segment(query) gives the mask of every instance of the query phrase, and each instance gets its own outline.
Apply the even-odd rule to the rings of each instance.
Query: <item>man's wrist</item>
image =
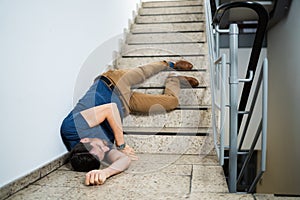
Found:
[[[125,149],[126,145],[126,143],[124,143],[120,145],[116,145],[117,150],[121,150]]]

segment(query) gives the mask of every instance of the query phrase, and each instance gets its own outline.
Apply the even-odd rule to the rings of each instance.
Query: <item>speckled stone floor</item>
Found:
[[[96,199],[130,199],[134,200],[143,199],[190,199],[194,200],[203,199],[256,199],[260,200],[283,199],[300,199],[300,198],[274,197],[273,195],[257,194],[229,194],[222,169],[218,164],[215,156],[209,155],[204,157],[196,155],[154,154],[139,154],[139,160],[133,162],[128,170],[107,180],[105,184],[100,186],[84,186],[85,173],[75,172],[71,170],[69,164],[64,165],[58,169],[11,196],[7,200],[36,199],[87,199],[91,200]]]

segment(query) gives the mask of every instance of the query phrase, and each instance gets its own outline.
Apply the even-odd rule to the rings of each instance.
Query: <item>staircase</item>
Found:
[[[206,155],[211,151],[213,144],[210,136],[211,118],[209,80],[209,76],[207,70],[207,48],[204,30],[204,20],[203,5],[201,1],[167,1],[163,2],[144,2],[139,10],[134,22],[125,36],[121,51],[115,60],[115,68],[127,68],[134,67],[154,61],[165,60],[173,60],[184,59],[189,61],[195,65],[193,71],[181,71],[180,74],[196,77],[200,82],[199,87],[182,89],[180,95],[178,108],[174,111],[167,113],[151,113],[148,115],[130,115],[124,119],[124,130],[127,134],[126,141],[139,153],[181,154]],[[135,88],[136,91],[154,94],[162,93],[165,79],[170,72],[162,72]]]
[[[214,149],[213,140],[211,132],[211,103],[210,84],[208,66],[208,53],[205,32],[205,25],[203,1],[175,1],[143,2],[128,31],[125,31],[124,38],[120,52],[115,55],[114,68],[127,68],[139,66],[153,61],[185,59],[193,63],[194,67],[192,71],[178,71],[183,75],[196,77],[200,81],[200,85],[196,88],[182,88],[179,99],[179,106],[173,111],[165,113],[150,113],[146,115],[130,115],[124,119],[123,123],[126,142],[136,150],[140,158],[139,162],[134,162],[128,171],[128,181],[135,186],[132,190],[139,194],[152,195],[158,194],[162,199],[174,197],[178,199],[191,197],[197,199],[201,197],[218,198],[228,192],[227,186],[222,168],[218,163]],[[151,94],[157,94],[162,93],[165,80],[169,72],[161,72],[143,83],[134,87],[134,90]],[[148,179],[146,185],[138,186],[143,178]],[[143,188],[148,191],[143,194]]]
[[[196,77],[201,84],[196,88],[185,88],[181,90],[178,107],[174,111],[163,113],[150,113],[146,115],[129,115],[124,120],[125,141],[134,148],[139,157],[139,161],[133,161],[129,169],[125,172],[112,177],[102,186],[88,187],[83,185],[84,173],[71,171],[69,166],[65,165],[12,196],[8,199],[26,199],[35,198],[40,199],[46,195],[51,199],[110,199],[225,199],[253,199],[253,195],[233,194],[229,193],[222,167],[218,163],[211,132],[211,103],[210,84],[208,66],[208,53],[205,33],[204,6],[201,0],[180,0],[175,1],[142,2],[138,12],[125,35],[121,50],[117,53],[113,64],[113,68],[127,68],[134,67],[154,61],[184,59],[194,64],[194,69],[190,71],[179,71],[180,74]],[[140,85],[136,86],[135,90],[153,94],[162,93],[165,80],[169,72],[164,71],[156,75]]]

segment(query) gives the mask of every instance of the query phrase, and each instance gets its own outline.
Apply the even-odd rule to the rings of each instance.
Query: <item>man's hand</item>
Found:
[[[105,182],[108,177],[108,176],[104,170],[93,170],[91,171],[86,174],[85,185],[101,185]]]
[[[121,152],[125,154],[131,158],[131,160],[138,160],[138,156],[136,156],[135,151],[130,146],[126,144],[125,148],[122,150],[120,150]]]

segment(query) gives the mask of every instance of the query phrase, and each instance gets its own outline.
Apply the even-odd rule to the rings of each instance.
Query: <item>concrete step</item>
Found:
[[[153,62],[164,60],[172,60],[174,61],[184,59],[182,60],[186,60],[190,62],[194,65],[193,68],[193,69],[197,70],[201,70],[206,71],[208,64],[208,62],[206,56],[194,56],[174,57],[130,57],[128,58],[117,55],[117,56],[114,60],[114,67],[117,68],[122,69],[127,68],[131,68],[147,64]]]
[[[194,136],[208,136],[212,132],[211,128],[191,128],[187,127],[183,128],[171,127],[155,128],[149,127],[139,127],[141,128],[133,127],[124,127],[123,129],[125,134],[132,135],[171,135]]]
[[[179,135],[173,136],[163,135],[126,135],[125,133],[124,138],[127,144],[131,146],[137,153],[148,153],[171,154],[176,154],[207,155],[215,155],[214,148],[213,139],[212,141],[212,136],[185,136]]]
[[[142,5],[143,8],[151,8],[155,7],[157,8],[164,7],[178,7],[195,6],[202,6],[203,4],[203,2],[201,1],[191,0],[193,1],[160,1],[154,2],[156,1],[148,2],[143,2]]]
[[[211,93],[210,88],[199,88],[195,89],[181,89],[179,97],[179,104],[181,107],[184,106],[188,105],[193,106],[200,106],[198,105],[205,106],[211,106]],[[148,94],[161,94],[163,93],[163,89],[136,89],[132,90],[135,91]],[[179,106],[178,109],[181,109]]]
[[[138,24],[149,24],[168,23],[180,23],[199,22],[203,22],[205,19],[205,17],[203,13],[198,13],[200,14],[182,14],[164,15],[146,16],[140,16],[140,15],[136,17],[135,22]]]
[[[134,34],[128,34],[127,38],[125,42],[128,44],[153,44],[174,43],[201,43],[206,42],[206,40],[205,33],[201,32],[196,32],[198,33],[160,33]]]
[[[192,128],[205,127],[211,127],[211,109],[206,110],[175,110],[170,112],[164,113],[151,113],[148,115],[140,114],[130,115],[124,118],[123,123],[123,127],[152,127],[154,128],[173,127],[183,128],[188,127]]]
[[[122,49],[121,54],[123,57],[131,57],[160,56],[175,56],[173,55],[182,56],[192,56],[207,55],[207,46],[202,43],[197,43],[193,44],[159,44],[137,45],[124,45]]]
[[[192,23],[177,23],[153,24],[132,24],[131,27],[131,32],[134,33],[157,33],[176,32],[197,32],[202,31],[202,33],[205,29],[205,23],[203,22],[194,22]]]
[[[198,5],[200,6],[195,6],[177,7],[157,7],[151,8],[147,7],[145,8],[141,8],[139,11],[139,15],[143,16],[156,15],[160,15],[179,14],[198,14],[203,13],[204,10],[202,5]]]

